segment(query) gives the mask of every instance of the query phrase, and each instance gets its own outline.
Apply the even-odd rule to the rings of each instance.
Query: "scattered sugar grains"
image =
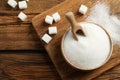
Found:
[[[113,15],[110,15],[110,9],[108,5],[107,4],[98,2],[91,10],[91,12],[87,19],[85,20],[96,23],[100,25],[108,31],[112,39],[114,44],[116,44],[120,46],[120,20],[116,17],[118,16]]]

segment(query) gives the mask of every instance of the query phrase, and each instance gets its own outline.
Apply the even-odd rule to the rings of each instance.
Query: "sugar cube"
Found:
[[[52,24],[53,22],[53,17],[52,17],[48,15],[47,15],[45,19],[45,22],[48,24]]]
[[[86,6],[82,4],[79,9],[79,12],[83,14],[85,14],[86,13],[88,9],[87,6]]]
[[[47,34],[44,34],[42,38],[42,40],[48,44],[52,39],[52,37]]]
[[[51,27],[49,27],[48,30],[49,34],[57,34],[57,27],[55,26]]]
[[[27,4],[26,1],[19,1],[18,4],[19,4],[19,8],[22,9],[26,9],[27,8]]]
[[[12,6],[10,7],[15,8],[17,6],[17,2],[14,0],[8,0],[8,2],[7,2],[9,6]]]
[[[57,12],[52,15],[55,22],[61,21],[60,20],[60,16],[58,12]]]
[[[21,11],[18,15],[18,18],[22,20],[23,21],[25,21],[27,17],[27,15],[22,12]]]

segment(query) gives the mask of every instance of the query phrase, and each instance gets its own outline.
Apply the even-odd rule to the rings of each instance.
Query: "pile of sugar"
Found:
[[[85,30],[86,37],[79,35],[77,35],[79,40],[78,41],[74,40],[73,36],[72,35],[71,31],[69,31],[66,35],[64,39],[63,48],[64,54],[63,54],[68,62],[75,67],[79,68],[83,68],[84,70],[84,68],[93,69],[101,66],[106,60],[109,54],[110,48],[110,43],[109,38],[105,31],[101,28],[96,25],[91,23],[83,22],[84,23],[80,23],[81,27],[83,27],[84,32]]]
[[[118,16],[112,15],[110,15],[110,10],[109,6],[105,3],[103,3],[97,2],[97,3],[91,10],[91,12],[87,19],[87,21],[93,22],[98,24],[104,27],[109,33],[112,39],[114,44],[116,44],[120,46],[120,20],[116,17]]]

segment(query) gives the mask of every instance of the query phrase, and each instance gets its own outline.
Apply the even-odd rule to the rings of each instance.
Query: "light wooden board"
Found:
[[[35,29],[37,33],[40,38],[40,40],[42,36],[47,32],[48,28],[50,25],[45,24],[44,20],[46,15],[51,15],[57,11],[60,13],[62,20],[57,23],[52,24],[55,25],[56,25],[58,29],[58,34],[54,36],[52,36],[53,38],[53,40],[47,45],[43,43],[44,46],[48,53],[56,68],[63,80],[88,80],[92,79],[101,74],[107,70],[110,69],[115,66],[119,64],[120,64],[120,56],[119,51],[120,53],[120,48],[118,46],[114,46],[114,49],[113,54],[111,58],[108,63],[105,64],[105,65],[98,69],[92,71],[82,72],[84,71],[79,71],[74,69],[66,63],[62,56],[60,47],[61,45],[61,39],[66,30],[68,29],[69,25],[69,24],[65,18],[65,13],[69,11],[73,11],[75,14],[77,20],[80,21],[85,19],[86,17],[87,16],[82,16],[79,14],[78,13],[78,9],[81,4],[85,4],[86,5],[90,8],[99,0],[66,0],[66,1],[55,7],[54,7],[51,9],[42,13],[43,14],[40,14],[33,18],[32,22]],[[119,6],[118,7],[118,2],[117,0],[111,1],[113,0],[108,0],[108,2],[111,8],[112,13],[114,9],[117,13]],[[104,2],[104,0],[101,1]]]

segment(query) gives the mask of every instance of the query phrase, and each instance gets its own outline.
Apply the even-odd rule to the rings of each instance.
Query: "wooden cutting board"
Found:
[[[56,35],[52,35],[53,39],[49,44],[44,44],[44,41],[43,44],[44,46],[49,55],[55,66],[58,72],[63,80],[88,80],[92,79],[101,74],[107,70],[110,69],[115,66],[119,64],[120,64],[120,49],[119,47],[115,45],[114,48],[114,50],[111,58],[105,65],[98,69],[90,71],[79,71],[74,69],[66,63],[61,53],[61,48],[60,50],[61,43],[61,39],[63,35],[69,27],[70,25],[67,21],[65,17],[65,13],[69,11],[73,11],[78,22],[79,21],[83,20],[87,17],[82,15],[78,13],[79,6],[82,4],[84,4],[88,6],[90,8],[99,0],[67,0],[53,8],[38,15],[33,18],[32,21],[34,27],[41,41],[41,38],[44,34],[48,32],[48,27],[51,25],[47,25],[44,21],[46,15],[51,15],[56,12],[59,12],[61,16],[61,20],[57,23],[55,23],[51,26],[57,26],[58,30],[58,34]],[[119,4],[120,4],[118,0],[110,0],[106,3],[109,3],[112,13],[114,9],[117,13],[118,12]],[[101,1],[104,2],[104,0]]]

